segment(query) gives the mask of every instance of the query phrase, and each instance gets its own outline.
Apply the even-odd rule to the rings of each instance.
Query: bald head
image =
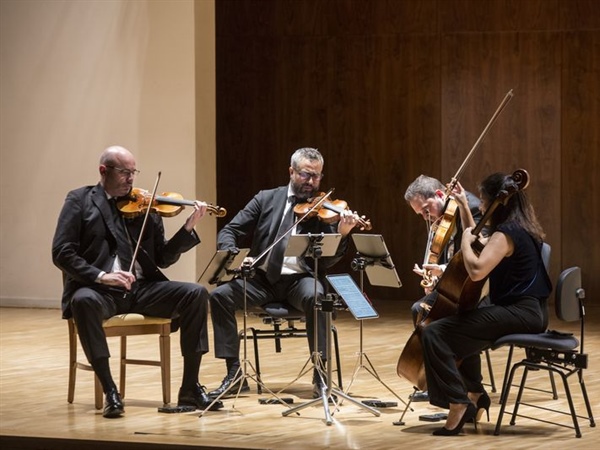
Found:
[[[121,146],[110,146],[103,151],[100,158],[100,165],[114,165],[123,159],[130,159],[134,160],[133,154],[125,148]]]
[[[108,194],[112,196],[118,197],[126,195],[131,189],[133,185],[134,177],[137,172],[135,159],[132,153],[122,146],[110,146],[103,151],[100,158],[99,171],[101,178],[100,182]]]

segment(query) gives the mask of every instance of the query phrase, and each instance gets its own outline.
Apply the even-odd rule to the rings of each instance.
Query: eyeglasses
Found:
[[[310,179],[312,179],[316,181],[320,181],[324,176],[324,174],[322,173],[312,173],[304,171],[298,171],[294,169],[302,181],[306,182]]]
[[[116,171],[121,175],[127,177],[134,177],[140,173],[140,171],[136,169],[132,170],[122,168],[114,166],[108,165],[105,166]]]

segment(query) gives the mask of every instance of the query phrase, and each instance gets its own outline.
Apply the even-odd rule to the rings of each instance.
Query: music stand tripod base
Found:
[[[237,385],[237,390],[232,407],[235,410],[235,402],[239,396],[243,385],[244,380],[250,379],[273,396],[277,402],[289,407],[288,403],[283,399],[266,387],[256,375],[256,370],[248,359],[247,352],[247,279],[253,276],[254,271],[251,265],[243,263],[239,270],[235,270],[237,276],[242,277],[243,287],[243,316],[244,320],[243,357],[240,362],[240,366],[237,370],[229,387],[213,400],[205,409],[200,412],[199,418],[202,418],[205,413],[211,410],[213,406],[228,394]],[[227,269],[222,264],[215,269],[216,273],[212,275],[211,279],[219,279]],[[252,373],[249,372],[248,367],[252,368]]]
[[[321,301],[322,310],[325,315],[326,326],[327,356],[327,386],[322,388],[320,397],[294,407],[282,412],[284,417],[316,404],[322,403],[325,415],[326,424],[330,426],[333,422],[333,414],[330,409],[329,401],[331,400],[335,408],[338,408],[334,395],[342,398],[369,412],[378,417],[380,416],[380,412],[376,409],[362,403],[343,392],[332,387],[331,348],[331,319],[333,308],[333,297],[329,295]],[[320,356],[317,351],[318,361],[315,362],[315,366],[322,377],[322,366]],[[318,348],[317,341],[314,348]],[[315,316],[317,309],[315,304]]]

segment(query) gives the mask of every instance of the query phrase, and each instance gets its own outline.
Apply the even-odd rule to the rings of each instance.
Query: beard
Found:
[[[292,190],[297,199],[297,200],[304,201],[317,195],[319,185],[312,185],[308,183],[292,183]]]

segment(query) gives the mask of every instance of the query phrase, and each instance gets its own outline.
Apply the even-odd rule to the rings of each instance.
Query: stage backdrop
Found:
[[[423,293],[411,267],[423,260],[426,238],[426,227],[403,200],[404,190],[421,173],[450,182],[508,91],[515,94],[459,178],[466,188],[477,193],[477,182],[492,172],[526,168],[532,179],[527,191],[536,207],[552,248],[552,275],[573,264],[582,266],[585,286],[592,298],[600,292],[600,248],[593,236],[600,227],[600,12],[598,0],[331,0],[221,0],[216,3],[217,93],[217,181],[219,201],[235,212],[258,190],[286,183],[290,154],[301,145],[319,147],[326,159],[322,189],[336,188],[333,198],[346,200],[352,209],[367,216],[373,223],[373,233],[383,234],[404,285],[401,289],[367,288],[372,297],[415,300]],[[349,273],[351,254],[334,270]]]

